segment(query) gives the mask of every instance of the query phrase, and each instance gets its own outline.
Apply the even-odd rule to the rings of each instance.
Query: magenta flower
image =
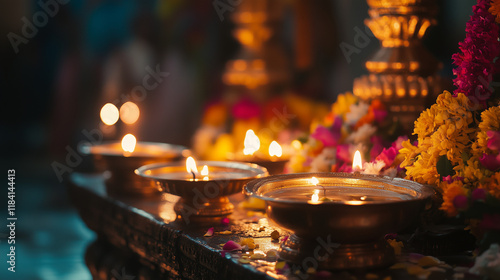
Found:
[[[468,200],[467,196],[463,195],[457,195],[453,200],[453,205],[460,211],[467,209],[468,205]]]
[[[442,181],[447,183],[450,184],[456,181],[461,181],[465,178],[461,177],[456,177],[454,178],[450,175],[449,175],[445,177],[442,177]]]
[[[494,230],[499,231],[500,229],[500,214],[487,214],[485,213],[479,225],[479,227],[484,229],[487,230]]]
[[[477,5],[473,6],[473,14],[466,25],[466,38],[459,45],[460,52],[455,53],[452,57],[457,68],[452,71],[456,77],[453,81],[457,89],[453,92],[456,94],[463,93],[469,97],[472,101],[485,107],[487,101],[492,94],[493,88],[489,87],[489,83],[496,71],[493,61],[500,51],[500,45],[497,40],[499,30],[499,26],[495,23],[495,17],[488,10],[490,6],[490,0],[478,0]]]
[[[478,189],[473,190],[471,194],[472,200],[473,201],[485,201],[487,193],[486,190],[478,188]]]
[[[492,150],[496,151],[500,150],[500,131],[487,131],[487,135],[488,139],[487,143],[487,147]]]
[[[259,105],[247,99],[242,99],[233,106],[232,111],[233,116],[237,119],[241,119],[245,120],[259,117],[261,113],[261,110]]]
[[[337,144],[336,158],[338,162],[342,162],[347,163],[352,161],[352,156],[349,151],[349,144],[339,144],[338,146]]]
[[[373,112],[375,120],[379,123],[383,122],[387,116],[388,112],[384,110],[380,110],[374,109]]]
[[[493,155],[483,154],[483,155],[479,160],[482,165],[486,168],[491,171],[495,171],[499,169],[500,167],[500,154],[498,155]]]
[[[394,147],[390,147],[389,149],[384,148],[380,154],[380,155],[377,156],[376,160],[379,160],[384,161],[384,162],[388,167],[391,166],[395,159],[398,153],[398,152]]]
[[[379,154],[383,152],[384,148],[383,141],[382,137],[376,135],[371,137],[371,143],[373,143],[372,149],[370,151],[370,159],[375,159]]]
[[[310,136],[314,138],[322,143],[324,147],[331,147],[336,145],[340,137],[340,133],[336,133],[330,129],[327,128],[323,126],[319,125],[316,129]]]

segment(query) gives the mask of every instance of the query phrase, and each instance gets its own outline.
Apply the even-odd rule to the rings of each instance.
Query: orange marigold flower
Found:
[[[488,11],[493,15],[496,17],[495,20],[497,23],[500,23],[500,1],[498,0],[492,0],[490,3],[490,7]]]
[[[441,182],[441,186],[444,192],[443,195],[443,202],[440,209],[444,210],[448,215],[452,217],[457,215],[458,211],[453,203],[455,198],[459,195],[467,196],[468,189],[466,189],[461,181],[455,181],[451,183]]]

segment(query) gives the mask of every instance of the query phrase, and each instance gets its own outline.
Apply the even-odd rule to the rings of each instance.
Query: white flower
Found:
[[[359,120],[362,117],[367,114],[369,107],[368,103],[362,102],[357,103],[359,104],[351,104],[350,106],[350,110],[345,116],[345,122],[349,125],[351,126],[356,124]]]
[[[371,136],[375,133],[377,129],[376,127],[369,124],[364,124],[355,131],[348,136],[347,141],[355,144],[364,143],[368,143],[370,140]]]
[[[331,170],[331,166],[335,164],[336,162],[336,148],[330,148],[324,148],[321,153],[316,157],[315,157],[311,163],[311,172],[330,172]]]
[[[381,160],[378,160],[373,163],[372,162],[368,162],[364,163],[362,173],[365,174],[379,175],[381,170],[385,167],[385,162]]]
[[[469,271],[470,273],[482,275],[487,276],[491,279],[500,279],[500,251],[499,244],[490,244],[490,248],[477,257],[474,265]]]

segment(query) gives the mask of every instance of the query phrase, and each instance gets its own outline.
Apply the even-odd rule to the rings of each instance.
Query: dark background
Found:
[[[238,45],[231,35],[232,24],[229,18],[230,12],[224,13],[225,19],[221,21],[210,1],[154,0],[72,0],[60,7],[26,44],[21,43],[17,54],[6,36],[12,32],[21,36],[24,16],[32,23],[33,15],[42,10],[37,1],[18,1],[0,0],[0,79],[1,113],[0,123],[1,169],[6,179],[8,169],[16,169],[17,262],[15,275],[7,271],[6,219],[7,179],[0,189],[0,279],[91,279],[83,260],[84,249],[96,237],[85,226],[72,208],[65,191],[66,179],[59,181],[50,165],[55,161],[63,163],[69,151],[84,137],[82,130],[101,129],[98,113],[104,103],[112,101],[138,83],[133,77],[140,76],[145,64],[154,68],[158,65],[171,75],[138,104],[141,109],[140,122],[132,128],[140,140],[165,142],[190,146],[191,137],[199,123],[204,103],[223,93],[224,87],[220,79],[225,63],[235,55]],[[354,78],[366,73],[363,63],[380,43],[375,39],[348,63],[338,47],[341,42],[353,44],[355,26],[364,30],[363,20],[368,17],[366,0],[309,1],[313,20],[310,24],[314,54],[311,66],[307,69],[292,69],[293,87],[298,94],[326,102],[333,102],[337,94],[352,90],[352,82]],[[465,37],[465,23],[471,13],[474,0],[460,1],[438,1],[441,8],[437,26],[430,29],[424,41],[428,48],[443,64],[441,75],[452,77],[451,55],[458,50],[458,42]],[[292,61],[294,56],[295,15],[293,9],[287,9],[281,28],[282,43]],[[116,72],[123,75],[119,82],[113,83]],[[76,166],[75,171],[87,169],[86,163]],[[106,135],[111,139],[120,133]]]

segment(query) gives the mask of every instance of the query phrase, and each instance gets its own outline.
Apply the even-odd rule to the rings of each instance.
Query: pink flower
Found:
[[[233,116],[237,119],[241,119],[245,120],[259,117],[261,113],[261,110],[259,105],[247,99],[243,99],[238,102],[233,106],[232,111]]]
[[[487,138],[488,136],[487,146],[489,149],[497,151],[500,150],[500,131],[487,131]]]
[[[221,223],[223,226],[227,226],[231,223],[230,222],[229,218],[225,217],[221,219]]]
[[[471,194],[472,200],[473,201],[485,201],[487,193],[486,190],[478,188],[478,189],[473,190]]]
[[[464,195],[457,195],[453,200],[453,204],[457,210],[458,209],[460,211],[467,209],[468,205],[468,198]]]
[[[500,154],[498,155],[493,155],[483,154],[483,155],[479,160],[482,165],[486,168],[491,171],[494,171],[500,168]]]
[[[330,129],[327,128],[323,126],[319,125],[316,129],[310,136],[314,138],[322,143],[324,147],[331,147],[336,145],[340,137],[340,133],[336,133]]]
[[[396,139],[397,140],[393,142],[391,146],[395,148],[398,151],[403,148],[402,143],[409,139],[408,138],[407,136],[400,136]],[[415,146],[419,145],[417,144],[419,143],[414,143]]]
[[[339,162],[343,162],[345,163],[350,162],[352,161],[352,157],[349,151],[349,145],[347,144],[341,144],[337,146],[336,157],[337,161]]]
[[[376,160],[380,160],[384,162],[386,166],[391,166],[398,153],[398,152],[394,147],[390,147],[389,149],[384,148],[380,154],[380,155],[377,156]]]
[[[454,178],[450,175],[447,176],[442,178],[442,181],[447,183],[450,184],[456,181],[461,181],[465,178],[461,177],[456,177]]]
[[[379,123],[383,122],[387,116],[388,112],[384,110],[380,110],[374,109],[373,112],[375,120]]]
[[[370,159],[374,159],[382,153],[385,149],[383,144],[382,143],[383,141],[381,137],[379,136],[373,136],[371,137],[371,141],[373,144],[372,148],[370,151]],[[387,164],[386,166],[388,166]]]
[[[484,214],[482,219],[479,225],[479,227],[487,230],[494,230],[499,231],[500,229],[500,214]]]

